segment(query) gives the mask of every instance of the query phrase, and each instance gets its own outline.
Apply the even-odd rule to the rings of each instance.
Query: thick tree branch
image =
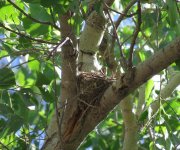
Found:
[[[161,50],[160,50],[154,55],[146,61],[137,66],[135,73],[134,80],[130,83],[132,84],[127,84],[126,79],[126,74],[119,79],[110,86],[105,92],[100,101],[98,106],[95,108],[91,108],[88,113],[86,117],[83,121],[83,124],[81,121],[81,126],[78,137],[77,137],[76,133],[72,133],[71,137],[73,140],[73,134],[75,134],[76,138],[72,141],[68,143],[65,143],[65,149],[71,148],[72,147],[77,148],[82,141],[90,131],[92,131],[97,124],[104,119],[111,110],[124,98],[153,76],[170,65],[170,64],[179,59],[180,59],[180,38],[178,39],[177,39],[166,47]]]
[[[133,104],[132,97],[130,95],[128,96],[121,101],[120,106],[122,112],[123,122],[124,120],[125,132],[124,130],[125,134],[123,145],[123,150],[128,150],[132,149],[133,146],[133,150],[138,150],[137,141],[138,137],[137,139],[138,133],[138,126],[137,122],[138,123],[135,115],[132,110],[133,110]]]

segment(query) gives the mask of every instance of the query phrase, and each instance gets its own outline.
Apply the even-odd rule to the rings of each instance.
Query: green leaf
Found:
[[[40,62],[37,60],[33,60],[36,58],[30,57],[29,58],[30,63],[29,61],[28,65],[29,69],[32,71],[38,72],[40,69]],[[32,60],[34,61],[31,61]]]
[[[140,50],[138,53],[141,60],[142,61],[144,61],[146,57],[143,51],[141,52]]]
[[[148,110],[147,110],[145,111],[144,111],[141,115],[139,119],[140,122],[144,122],[145,120],[146,118],[147,120],[148,114]]]
[[[0,104],[0,115],[4,115],[5,116],[9,114],[13,114],[13,112],[12,108],[5,104],[1,103]]]
[[[4,137],[11,134],[12,133],[14,133],[18,131],[23,124],[23,119],[17,115],[13,114],[12,114],[8,120],[3,132],[3,137]]]
[[[155,12],[151,12],[151,10],[147,10],[149,9],[145,10],[145,11],[142,15],[142,20],[143,20],[142,24],[142,28],[145,29],[152,27],[153,27],[156,22],[156,13]]]
[[[31,33],[29,34],[35,37],[42,35],[48,35],[50,28],[50,26],[46,25],[44,25],[37,23],[34,22],[30,19],[26,17],[27,18],[23,18],[22,20],[23,22],[23,26],[26,30],[26,32]]]
[[[145,100],[147,100],[150,96],[151,93],[154,86],[154,81],[150,79],[150,81],[149,79],[146,85],[145,94]]]
[[[0,102],[6,104],[8,104],[10,107],[10,102],[11,104],[10,99],[10,95],[8,91],[9,90],[0,90]]]
[[[175,62],[177,70],[180,70],[180,59],[176,61]]]
[[[12,70],[8,68],[4,68],[0,69],[0,89],[7,89],[15,85],[16,84],[15,81],[15,76]]]
[[[27,3],[40,3],[40,0],[21,0]]]
[[[36,84],[37,86],[48,85],[50,84],[51,80],[46,77],[43,73],[39,73],[37,77],[37,81]]]
[[[0,8],[0,15],[1,13],[0,17],[0,21],[4,22],[13,23],[11,24],[18,23],[16,24],[20,23],[20,21],[18,17],[19,13],[18,11],[15,11],[15,9],[12,5],[6,4],[5,6],[4,4],[2,8]]]
[[[27,48],[32,47],[31,41],[28,39],[24,37],[20,36],[19,39],[19,44],[20,48],[24,48],[23,49]]]
[[[0,53],[0,59],[8,55],[8,52],[4,50],[1,50]]]
[[[18,114],[16,115],[20,116],[25,120],[27,120],[28,116],[28,113],[29,109],[27,107],[25,96],[19,92],[14,93],[11,97],[12,99],[12,106],[14,110],[15,114]]]
[[[5,6],[6,2],[6,0],[1,0],[0,3],[0,8],[4,6]]]
[[[49,15],[51,14],[48,14],[47,10],[43,7],[38,4],[32,4],[28,5],[30,6],[30,13],[32,17],[38,20],[43,21],[49,21],[49,23],[52,19],[53,18]]]
[[[155,147],[154,142],[151,142],[149,145],[149,150],[154,150],[154,145]]]
[[[55,0],[40,0],[41,5],[48,8],[49,7],[53,6],[53,3],[55,3]]]
[[[180,16],[177,9],[178,6],[175,4],[178,3],[174,0],[168,0],[166,1],[168,8],[167,7],[168,11],[167,9],[168,13],[168,17],[170,22],[170,26],[174,28],[176,30],[177,34],[178,37],[180,34]]]
[[[43,99],[44,100],[48,102],[54,102],[54,97],[53,93],[50,93],[49,90],[48,90],[44,88],[40,88],[42,87],[38,88],[40,89]]]
[[[20,86],[24,88],[29,88],[35,85],[37,77],[37,75],[35,71],[28,70],[27,68],[21,68],[21,70],[20,68],[16,74],[16,81],[18,84]]]
[[[2,48],[8,52],[8,53],[12,53],[13,51],[12,47],[8,44],[6,43],[2,43]]]

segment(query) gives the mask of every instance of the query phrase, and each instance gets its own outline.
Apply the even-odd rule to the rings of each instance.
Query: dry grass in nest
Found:
[[[105,91],[113,81],[113,79],[109,78],[104,75],[99,73],[83,72],[78,76],[78,81],[79,97],[78,106],[81,111],[85,111],[89,108],[94,108],[98,107],[99,102],[101,98]]]

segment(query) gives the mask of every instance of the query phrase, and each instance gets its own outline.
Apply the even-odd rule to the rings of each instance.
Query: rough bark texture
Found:
[[[76,68],[77,68],[76,61],[76,53],[75,49],[76,41],[71,25],[67,23],[71,16],[71,15],[68,11],[66,14],[60,17],[61,35],[62,38],[69,37],[72,41],[65,44],[62,48],[62,62],[61,66],[62,71],[61,94],[62,109],[59,109],[62,118],[62,122],[57,127],[57,120],[55,116],[54,116],[48,129],[48,136],[43,148],[46,150],[53,149],[74,150],[78,147],[89,132],[93,130],[95,126],[99,124],[116,105],[128,95],[153,76],[159,72],[164,69],[172,63],[180,58],[180,38],[176,40],[169,45],[163,49],[159,51],[153,56],[144,62],[138,65],[133,71],[133,78],[129,79],[129,74],[122,74],[117,80],[112,83],[106,82],[107,79],[104,77],[101,78],[98,74],[97,79],[93,78],[95,77],[92,73],[92,80],[87,79],[85,76],[80,81],[80,87],[77,75]],[[83,38],[87,41],[82,43],[82,39],[80,39],[81,45],[81,49],[84,53],[88,53],[94,51],[93,54],[94,54],[99,46],[100,42],[96,43],[91,43],[97,47],[95,47],[86,49],[86,42],[90,43],[89,42],[88,35],[85,34]],[[100,29],[97,40],[101,41],[104,33]],[[91,87],[88,94],[83,90],[82,86],[86,86],[88,90],[88,83]],[[107,4],[110,5],[112,4],[114,0],[106,0]],[[89,97],[88,101],[83,97],[87,97],[81,92],[85,92]],[[94,30],[92,24],[89,28],[93,34]],[[105,87],[101,91],[99,87],[99,84]],[[93,94],[97,92],[97,97],[95,100]],[[133,0],[130,6],[137,2]],[[120,22],[122,18],[117,21],[116,26]],[[96,0],[91,0],[93,4]],[[91,100],[91,95],[93,99],[93,103]],[[100,90],[99,92],[95,91]],[[58,128],[60,131],[59,133]],[[93,91],[95,89],[97,90]]]
[[[115,82],[106,90],[101,99],[99,105],[96,109],[90,109],[88,113],[86,118],[83,120],[83,124],[81,121],[81,131],[79,135],[74,142],[67,144],[69,148],[73,145],[75,144],[79,145],[89,132],[94,129],[95,126],[106,117],[109,112],[124,98],[130,93],[144,83],[154,75],[156,74],[168,66],[175,61],[179,59],[180,59],[180,39],[177,39],[169,45],[163,49],[159,51],[153,56],[146,61],[141,64],[137,66],[135,73],[134,79],[131,83],[131,84],[127,85],[126,81],[124,80],[126,75],[122,77]]]
[[[144,62],[138,65],[135,70],[134,74],[134,78],[129,85],[127,81],[128,79],[126,74],[125,74],[120,77],[120,78],[107,88],[103,95],[98,103],[96,103],[95,107],[90,107],[84,118],[79,120],[78,122],[72,123],[74,119],[77,119],[78,115],[75,115],[68,121],[70,122],[64,122],[62,126],[66,127],[66,133],[68,129],[69,130],[68,135],[69,133],[69,137],[63,137],[64,140],[65,138],[64,144],[64,148],[65,150],[76,149],[87,135],[90,131],[92,131],[97,124],[104,119],[111,110],[124,98],[130,93],[136,89],[141,85],[144,83],[154,75],[164,69],[172,63],[177,60],[180,59],[180,39],[176,39],[175,41],[170,44],[166,47],[159,51],[153,56]],[[68,126],[72,126],[73,124],[74,126],[73,133],[70,127],[69,129]],[[73,113],[75,114],[78,112],[77,111]],[[74,105],[70,107],[74,108]]]
[[[52,150],[60,149],[62,148],[64,144],[63,145],[62,135],[65,130],[66,126],[69,122],[68,122],[69,117],[71,117],[76,109],[76,103],[77,105],[75,98],[77,95],[77,82],[76,73],[77,75],[76,67],[77,69],[76,62],[77,55],[76,46],[76,39],[74,34],[73,33],[71,25],[67,23],[70,17],[71,17],[69,12],[64,15],[60,17],[61,31],[61,37],[62,39],[68,37],[71,39],[62,47],[62,65],[61,63],[62,76],[61,81],[62,79],[61,86],[61,101],[60,99],[61,105],[59,109],[60,117],[58,120],[56,114],[54,115],[50,124],[47,131],[47,139],[43,147],[43,149],[47,150],[54,149]]]

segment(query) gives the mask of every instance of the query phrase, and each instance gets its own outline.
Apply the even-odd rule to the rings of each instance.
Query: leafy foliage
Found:
[[[59,0],[16,0],[14,6],[10,0],[0,0],[0,83],[0,134],[1,140],[0,145],[0,149],[14,149],[22,150],[34,147],[38,149],[42,146],[44,137],[45,137],[45,130],[54,110],[54,99],[60,96],[61,77],[59,69],[61,60],[59,51],[51,57],[50,53],[61,38],[59,34],[60,27],[58,17],[70,11],[73,15],[69,22],[73,28],[76,36],[78,37],[82,28],[84,19],[87,17],[82,14],[87,12],[87,1]],[[171,95],[170,100],[160,104],[161,107],[154,117],[148,119],[148,108],[159,96],[155,93],[160,93],[162,84],[158,89],[155,85],[159,84],[153,79],[147,82],[145,86],[145,106],[143,111],[138,119],[140,126],[138,140],[139,149],[174,149],[179,143],[179,127],[178,116],[180,115],[179,108],[180,92],[176,91]],[[142,11],[142,23],[141,30],[136,41],[134,56],[134,63],[135,65],[146,60],[150,55],[166,45],[176,37],[180,35],[180,17],[178,8],[179,4],[174,0],[166,0],[166,2],[158,0],[159,1],[143,1],[141,5],[145,8]],[[81,150],[88,149],[123,149],[124,129],[122,116],[119,106],[94,130],[90,133],[79,149]],[[122,42],[122,46],[126,56],[129,56],[129,46],[131,42],[133,33],[137,22],[137,15],[124,19],[118,29],[118,33]],[[112,8],[121,11],[121,8],[125,9],[130,0],[126,1],[119,1],[114,4]],[[120,55],[119,48],[116,43],[113,53],[118,63]],[[133,93],[134,105],[135,111],[137,107],[139,93],[137,91]],[[169,80],[170,72],[163,72],[158,75],[166,80]],[[137,7],[135,4],[128,12],[130,14],[136,13]],[[179,62],[170,66],[178,71],[179,69]],[[115,20],[119,14],[113,14]],[[149,133],[152,128],[154,136]],[[101,63],[108,69],[107,65],[102,62]],[[100,7],[96,6],[97,12]],[[146,120],[150,120],[147,124]],[[164,81],[157,81],[162,83]]]

